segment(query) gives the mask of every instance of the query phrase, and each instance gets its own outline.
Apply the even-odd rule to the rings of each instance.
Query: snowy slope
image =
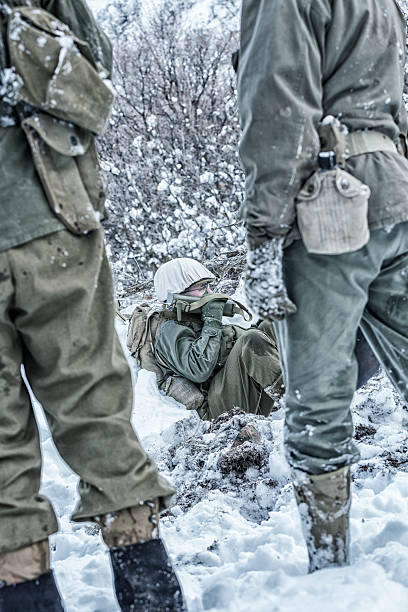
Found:
[[[408,454],[407,428],[408,412],[384,378],[373,379],[354,399],[356,431],[363,459],[354,472],[352,519],[352,567],[322,571],[309,576],[298,516],[281,447],[283,418],[282,409],[265,419],[240,414],[214,425],[204,423],[179,405],[158,393],[153,374],[141,370],[136,378],[133,422],[145,446],[178,488],[176,504],[162,521],[162,533],[184,587],[190,612],[205,610],[213,612],[301,612],[401,612],[408,611]],[[69,522],[69,515],[75,503],[77,478],[57,456],[41,413],[38,408],[45,467],[42,490],[52,500],[60,521],[60,533],[53,537],[52,562],[68,612],[112,612],[118,609],[112,590],[108,559],[104,545],[92,525],[75,525]],[[248,454],[250,464],[246,472],[238,472],[230,447],[240,427],[249,422],[254,423],[263,436],[257,453]],[[118,322],[118,330],[123,341],[126,332],[125,325]]]

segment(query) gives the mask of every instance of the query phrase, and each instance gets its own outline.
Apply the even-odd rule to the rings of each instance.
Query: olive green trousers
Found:
[[[257,328],[251,328],[245,331],[237,340],[228,356],[225,364],[222,369],[212,378],[208,393],[208,405],[206,409],[206,414],[200,416],[207,419],[215,419],[221,414],[237,407],[246,412],[268,416],[273,408],[275,400],[266,393],[264,389],[278,384],[277,391],[278,396],[281,388],[281,371],[277,346],[272,324],[265,321]]]
[[[80,520],[132,506],[150,498],[159,498],[163,507],[173,492],[141,447],[130,423],[132,403],[132,389],[129,369],[114,328],[114,305],[111,272],[105,255],[102,229],[78,238],[64,230],[0,253],[0,552],[14,550],[44,539],[59,528],[50,502],[40,494],[41,456],[38,432],[29,394],[21,376],[22,364],[33,392],[43,406],[55,444],[61,456],[80,477],[79,492],[81,497],[72,519]]]
[[[408,401],[408,223],[402,223],[389,228],[372,231],[369,243],[357,251],[341,255],[312,255],[307,252],[301,240],[296,241],[284,251],[284,273],[289,296],[297,306],[296,313],[275,324],[286,391],[285,447],[288,461],[293,468],[315,475],[333,471],[357,461],[360,455],[353,441],[353,423],[350,407],[357,380],[357,363],[355,355],[356,336],[359,324],[370,346],[397,390]]]

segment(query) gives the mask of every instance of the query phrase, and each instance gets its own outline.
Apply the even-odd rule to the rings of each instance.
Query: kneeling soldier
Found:
[[[275,404],[275,400],[282,392],[282,379],[278,353],[272,323],[262,322],[259,326],[246,329],[237,325],[223,325],[222,319],[228,297],[214,294],[214,299],[204,300],[198,315],[192,315],[186,320],[177,320],[176,316],[165,321],[158,328],[154,343],[154,356],[165,377],[180,376],[196,384],[203,393],[203,404],[196,409],[203,419],[215,419],[222,413],[238,407],[246,412],[268,416]],[[180,294],[184,297],[198,299],[211,296],[212,292],[209,285],[216,277],[199,262],[189,258],[178,258],[165,263],[157,270],[154,280],[157,296],[162,303],[167,299],[169,294]]]

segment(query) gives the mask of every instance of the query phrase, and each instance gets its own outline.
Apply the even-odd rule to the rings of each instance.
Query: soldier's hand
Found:
[[[222,299],[216,299],[208,302],[202,307],[202,318],[204,322],[215,327],[222,327],[222,320],[223,312],[226,300]]]
[[[283,253],[283,238],[278,237],[267,240],[255,248],[249,248],[247,256],[247,270],[245,284],[245,292],[250,309],[261,318],[272,320],[281,320],[287,315],[295,313],[297,309],[294,303],[289,299],[283,277],[282,265]]]

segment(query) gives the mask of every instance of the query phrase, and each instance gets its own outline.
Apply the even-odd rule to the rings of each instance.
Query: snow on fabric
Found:
[[[402,612],[408,609],[408,444],[407,436],[408,409],[395,394],[385,376],[373,379],[356,396],[354,402],[355,433],[363,459],[353,470],[353,501],[351,513],[352,567],[326,570],[307,576],[307,560],[297,511],[282,450],[283,408],[266,419],[237,413],[229,419],[222,417],[215,423],[204,423],[182,406],[159,393],[152,373],[142,370],[135,377],[135,400],[133,422],[145,447],[178,489],[174,507],[161,521],[161,531],[183,585],[190,611],[233,612],[297,612],[301,610],[320,612]],[[40,428],[44,461],[42,492],[52,500],[59,519],[60,532],[52,538],[52,563],[68,612],[113,612],[119,610],[114,598],[107,552],[96,528],[91,524],[72,524],[69,517],[77,498],[77,478],[57,455],[39,405],[36,409]],[[236,434],[246,424],[254,424],[261,434],[260,444],[243,444],[241,449],[230,449]],[[118,322],[119,335],[125,344],[126,325]]]
[[[215,279],[215,275],[202,265],[200,262],[190,258],[184,257],[173,259],[161,265],[154,276],[154,284],[157,297],[160,302],[164,302],[167,298],[169,293],[180,293],[184,291],[192,285],[200,281],[209,281]]]

